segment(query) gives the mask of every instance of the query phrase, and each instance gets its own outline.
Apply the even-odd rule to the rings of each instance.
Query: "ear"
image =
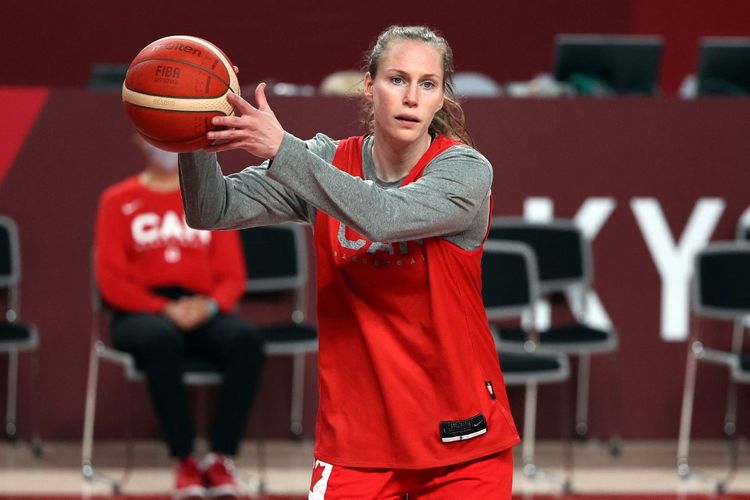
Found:
[[[365,98],[369,101],[373,101],[373,80],[370,72],[366,72],[364,76],[363,83],[364,94]]]

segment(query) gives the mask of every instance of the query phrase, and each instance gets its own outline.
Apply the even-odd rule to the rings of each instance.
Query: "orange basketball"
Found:
[[[234,110],[225,97],[231,92],[240,95],[240,87],[230,59],[215,45],[200,38],[189,36],[170,36],[155,41],[144,48],[130,64],[124,81],[122,96],[125,110],[140,135],[148,142],[162,149],[175,152],[186,152],[198,150],[210,144],[205,136],[208,131],[216,128],[211,123],[211,117],[234,115]]]

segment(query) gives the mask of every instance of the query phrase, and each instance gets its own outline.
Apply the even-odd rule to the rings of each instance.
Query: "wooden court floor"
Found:
[[[714,480],[725,477],[728,467],[728,448],[723,440],[711,441],[695,441],[691,449],[691,464],[699,473],[688,480],[677,477],[675,465],[676,442],[672,441],[625,441],[620,457],[613,457],[605,447],[593,442],[574,444],[567,455],[572,461],[565,462],[565,450],[558,441],[539,441],[537,448],[537,464],[544,473],[542,478],[527,479],[517,467],[514,479],[514,499],[611,500],[698,500],[706,499],[729,500],[750,499],[750,444],[740,444],[739,467],[723,494],[717,494]],[[126,499],[168,499],[172,480],[172,465],[162,444],[155,441],[137,441],[133,447],[133,467],[128,479],[122,486],[121,494],[114,494],[110,485],[103,482],[89,483],[82,478],[80,464],[81,449],[78,441],[44,442],[42,458],[35,458],[27,445],[0,442],[0,500],[48,499],[52,500],[121,498]],[[312,443],[305,441],[277,440],[265,443],[265,454],[260,454],[255,442],[244,442],[236,466],[247,489],[247,498],[254,500],[294,500],[307,498],[312,460]],[[96,471],[112,478],[121,477],[126,459],[126,448],[121,441],[98,441],[95,448],[94,465]],[[565,478],[569,481],[573,493],[565,494],[560,486]]]

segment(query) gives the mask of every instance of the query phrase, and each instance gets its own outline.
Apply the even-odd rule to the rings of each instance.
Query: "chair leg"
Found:
[[[93,442],[94,442],[94,422],[96,410],[96,392],[99,375],[99,356],[97,352],[97,347],[95,344],[91,349],[89,360],[89,374],[86,383],[86,406],[83,419],[83,444],[81,448],[81,470],[84,478],[90,481],[94,481],[94,470],[91,463]]]
[[[17,439],[17,409],[19,366],[19,351],[9,351],[6,403],[6,415],[5,432],[8,439],[14,443]],[[41,440],[39,436],[38,415],[39,406],[37,396],[35,395],[37,391],[33,391],[31,409],[31,432],[30,445],[34,456],[38,458],[42,456]],[[35,390],[38,376],[38,349],[32,353],[31,379],[32,378]]]
[[[560,475],[556,473],[544,471],[538,468],[535,461],[535,432],[537,411],[538,389],[538,385],[536,381],[527,381],[525,388],[524,419],[524,425],[522,445],[522,451],[523,473],[526,477],[536,480],[546,480],[558,485],[561,489],[563,493],[567,494],[572,491],[571,484],[567,474]]]
[[[528,477],[532,477],[536,474],[537,470],[535,463],[535,430],[538,386],[534,380],[526,383],[525,393],[524,416],[524,425],[522,451],[523,473]]]
[[[302,423],[303,415],[305,368],[305,359],[306,353],[302,352],[294,353],[293,364],[290,420],[290,429],[293,436],[297,437],[301,437],[303,432],[303,427]]]
[[[727,394],[727,398],[724,422],[724,433],[727,438],[734,439],[736,431],[737,394],[737,386],[735,382],[730,379]]]
[[[571,409],[571,399],[569,396],[569,390],[567,390],[567,382],[560,384],[560,398],[562,402],[561,409],[560,428],[563,451],[562,458],[563,462],[564,478],[563,488],[564,492],[568,493],[572,492],[571,479],[573,475],[575,456],[573,437],[571,434],[573,427],[571,423],[573,415]]]
[[[6,404],[6,421],[5,430],[8,440],[15,441],[17,437],[16,418],[17,387],[18,379],[18,351],[9,351]]]
[[[33,455],[39,459],[42,455],[42,441],[40,435],[40,424],[39,417],[40,411],[39,388],[39,350],[37,349],[32,353],[31,366],[32,370],[31,379],[33,383],[31,417],[31,444]]]
[[[731,438],[735,436],[736,430],[737,393],[737,388],[736,383],[730,378],[727,394],[727,398],[724,422],[724,432],[725,436]],[[742,350],[744,338],[744,326],[742,320],[735,320],[734,325],[732,343],[732,352],[739,354]]]
[[[257,456],[259,480],[258,481],[258,493],[262,494],[266,493],[267,473],[267,453],[265,436],[263,435],[264,431],[264,427],[260,427],[257,439]]]
[[[612,405],[616,417],[608,419],[610,426],[608,430],[608,450],[611,456],[618,459],[622,453],[622,440],[620,435],[620,431],[622,427],[622,420],[624,413],[622,403],[621,362],[621,356],[616,353],[611,353],[609,356],[612,360],[610,364],[610,377],[612,377],[611,385],[613,388],[614,403]]]
[[[735,478],[739,469],[739,447],[740,441],[737,436],[732,436],[728,439],[729,451],[729,469],[726,478],[718,482],[717,487],[720,491],[724,491],[726,486]]]
[[[125,468],[122,477],[118,483],[123,486],[129,479],[133,468],[135,458],[134,441],[132,429],[132,417],[133,413],[132,408],[132,401],[131,386],[126,379],[124,382],[125,386],[127,406],[126,413],[126,432],[125,430],[126,447]]]
[[[100,347],[97,342],[91,349],[89,364],[86,396],[82,448],[82,473],[84,478],[89,481],[95,480],[95,475],[92,464],[93,433],[94,429],[98,379],[99,359],[98,350]]]
[[[588,403],[589,393],[590,371],[590,354],[583,354],[579,356],[576,404],[576,418],[575,427],[576,435],[580,438],[585,440],[588,436]]]
[[[691,423],[697,370],[698,354],[702,349],[702,344],[699,342],[692,342],[687,357],[686,370],[680,421],[677,458],[677,468],[678,474],[682,477],[686,477],[690,475],[690,469],[688,463]]]
[[[85,480],[92,483],[96,481],[107,483],[112,489],[113,494],[118,495],[121,493],[121,482],[114,480],[96,472],[93,466],[93,439],[95,423],[95,415],[97,395],[100,354],[104,350],[104,345],[101,341],[97,341],[92,346],[90,355],[85,407],[82,449],[82,474]]]

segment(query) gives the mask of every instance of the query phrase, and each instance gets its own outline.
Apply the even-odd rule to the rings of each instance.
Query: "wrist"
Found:
[[[276,146],[272,156],[268,157],[269,163],[268,167],[271,167],[275,160],[279,159],[280,155],[283,157],[285,153],[285,149],[287,149],[290,141],[294,139],[294,137],[282,130],[281,136],[277,146]]]

